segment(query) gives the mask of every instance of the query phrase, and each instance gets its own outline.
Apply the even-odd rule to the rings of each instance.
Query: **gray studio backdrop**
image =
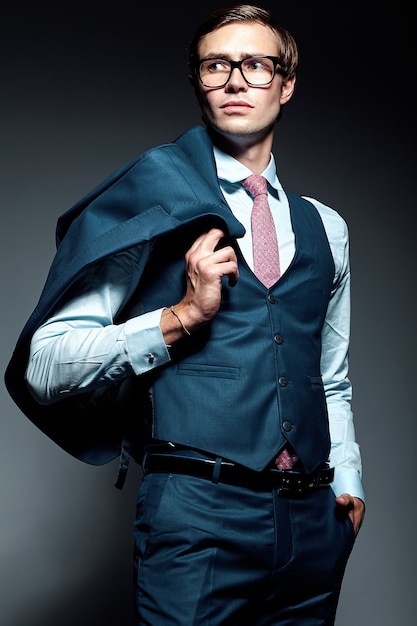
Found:
[[[336,626],[413,626],[415,622],[415,436],[416,393],[415,372],[416,269],[414,175],[414,122],[408,73],[415,73],[415,52],[411,45],[411,12],[407,4],[398,2],[383,14],[377,3],[287,2],[262,3],[273,8],[279,20],[295,34],[302,52],[296,95],[283,114],[275,147],[280,177],[288,189],[317,198],[341,212],[350,227],[353,292],[352,342],[350,359],[357,433],[363,452],[368,514],[348,566]],[[54,230],[57,217],[108,174],[146,148],[171,140],[200,119],[187,78],[185,47],[198,20],[219,3],[171,3],[163,8],[134,1],[73,3],[21,2],[2,10],[0,41],[2,70],[0,194],[1,218],[1,368],[3,373],[18,335],[37,301],[54,253]],[[129,626],[131,622],[131,526],[140,471],[133,466],[123,493],[113,487],[116,465],[93,468],[72,459],[39,433],[12,403],[2,385],[0,393],[0,626]]]

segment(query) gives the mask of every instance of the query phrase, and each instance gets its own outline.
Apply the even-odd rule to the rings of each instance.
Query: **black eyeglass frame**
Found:
[[[205,87],[211,89],[216,89],[225,86],[229,80],[234,69],[238,68],[243,78],[248,85],[254,87],[264,87],[270,85],[278,72],[285,76],[285,71],[282,65],[281,57],[264,55],[260,56],[253,55],[245,58],[239,61],[232,61],[232,60],[219,57],[210,57],[198,60],[198,63],[196,63],[194,71],[200,83]],[[267,83],[255,84],[248,81],[243,72],[242,68],[242,64],[250,59],[270,59],[273,63],[273,73],[271,78]],[[202,63],[206,61],[214,61],[217,60],[230,63],[230,70],[227,79],[221,84],[214,86],[206,85],[202,80],[200,71]],[[280,65],[279,69],[276,68]]]

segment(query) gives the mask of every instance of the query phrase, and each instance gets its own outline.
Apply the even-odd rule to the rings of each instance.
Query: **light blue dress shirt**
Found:
[[[77,284],[77,295],[65,299],[51,318],[36,331],[31,344],[31,352],[26,374],[28,384],[37,401],[44,404],[52,403],[67,395],[95,389],[133,374],[138,375],[169,362],[170,357],[159,326],[162,309],[135,317],[122,324],[114,325],[114,318],[136,289],[133,280],[139,257],[134,248],[113,256],[88,269]],[[351,387],[348,377],[348,355],[350,324],[350,277],[348,233],[346,223],[335,211],[313,199],[307,198],[318,210],[328,237],[336,268],[333,288],[323,329],[321,368],[328,408],[331,442],[330,462],[335,468],[335,478],[331,486],[337,496],[345,492],[364,499],[361,477],[362,472],[360,450],[356,441],[351,406]],[[221,189],[233,213],[246,228],[246,235],[238,242],[243,255],[251,269],[253,264],[250,217],[253,200],[239,182],[252,173],[241,163],[215,148],[214,153]],[[270,162],[263,174],[268,181],[269,201],[276,227],[279,245],[281,273],[286,271],[295,253],[294,234],[292,230],[288,200],[277,177],[274,158],[272,154]]]

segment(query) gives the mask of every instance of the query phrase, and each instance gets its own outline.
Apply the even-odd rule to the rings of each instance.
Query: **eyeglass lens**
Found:
[[[217,87],[222,86],[228,82],[233,68],[238,66],[247,83],[251,85],[258,86],[267,85],[272,81],[275,71],[275,65],[271,59],[263,57],[251,57],[238,62],[233,62],[223,59],[211,59],[203,60],[200,65],[200,77],[201,81],[205,86],[212,87]]]

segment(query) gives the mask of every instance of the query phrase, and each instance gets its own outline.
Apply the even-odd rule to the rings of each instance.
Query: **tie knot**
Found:
[[[253,197],[264,194],[267,194],[267,181],[264,176],[258,175],[253,174],[247,178],[242,181],[242,185],[246,188]]]

